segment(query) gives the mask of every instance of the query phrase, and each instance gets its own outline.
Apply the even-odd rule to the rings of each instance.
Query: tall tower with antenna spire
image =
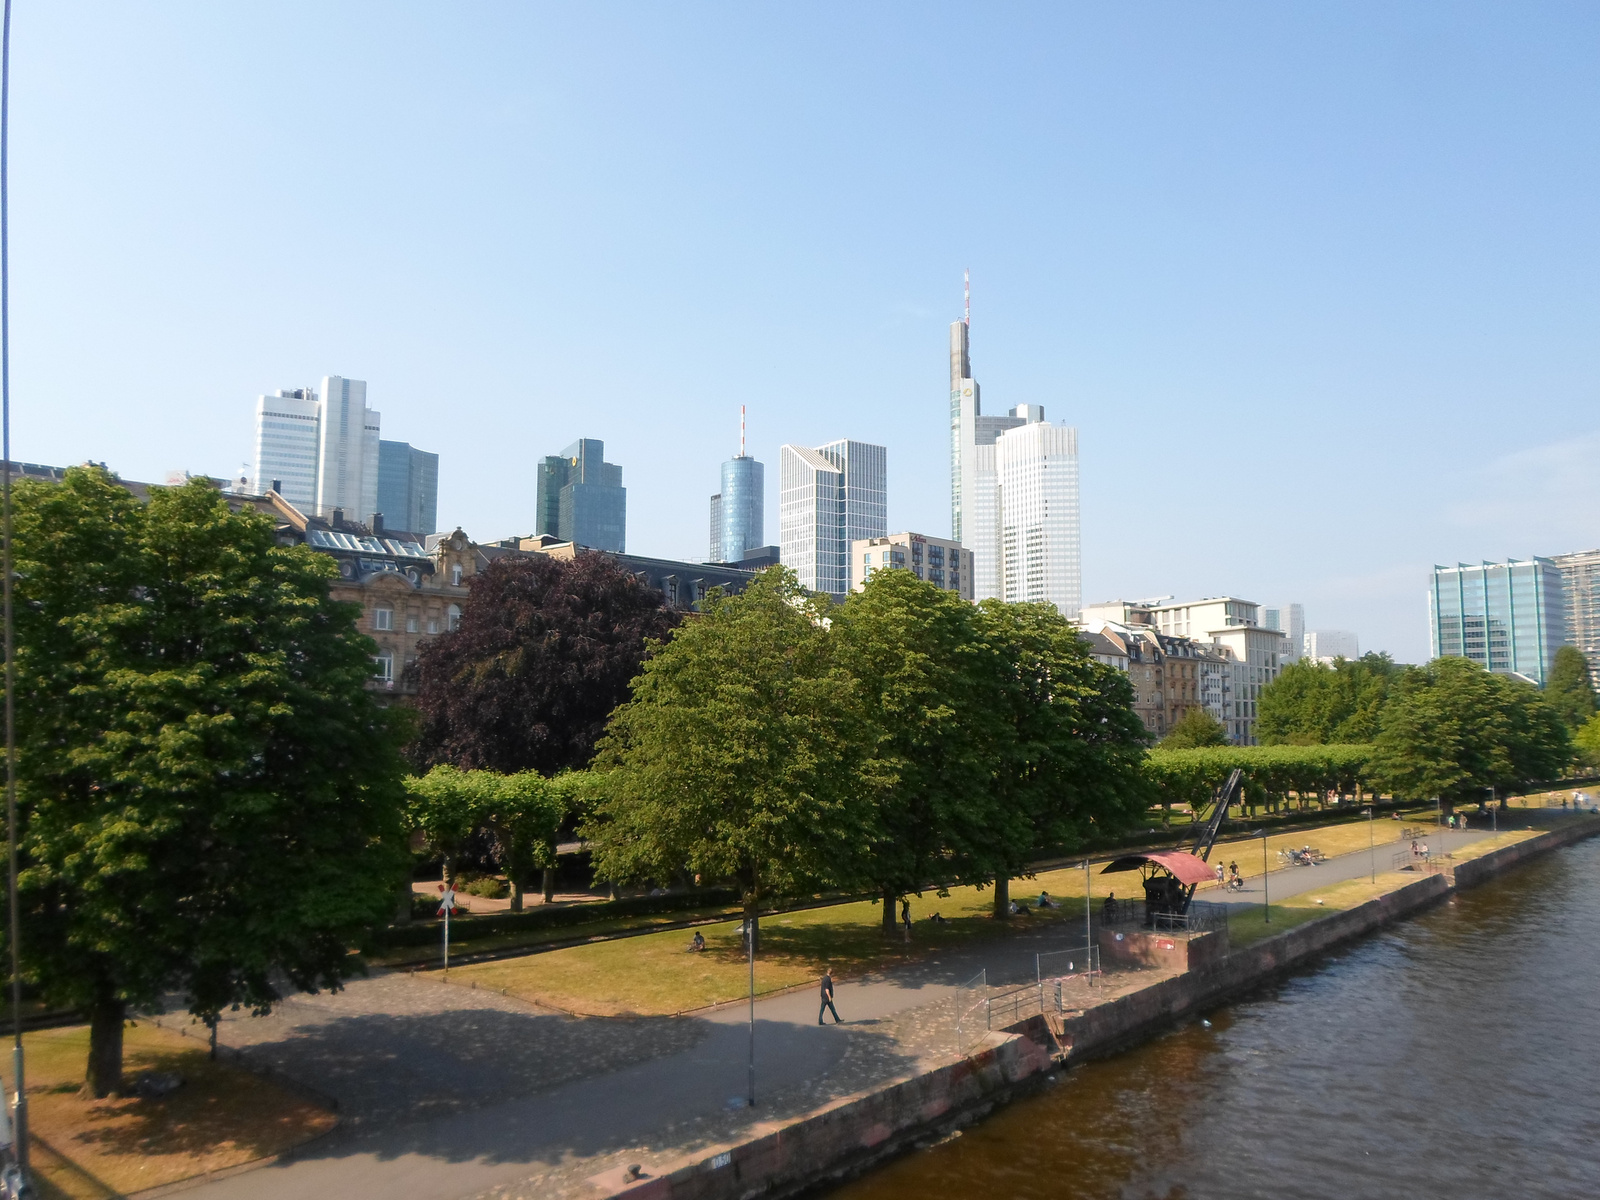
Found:
[[[764,547],[764,466],[748,455],[746,447],[746,407],[740,406],[739,455],[723,462],[721,469],[721,492],[711,497],[709,552],[708,561],[738,563],[750,552]]]

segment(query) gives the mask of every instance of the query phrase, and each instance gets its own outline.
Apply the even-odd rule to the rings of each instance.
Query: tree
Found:
[[[992,848],[1008,836],[1027,841],[1028,828],[999,805],[993,766],[1004,742],[1015,735],[1001,709],[995,649],[983,640],[976,609],[951,592],[916,578],[909,570],[876,571],[859,592],[851,594],[832,620],[837,663],[852,678],[864,742],[860,781],[875,810],[874,835],[867,856],[869,878],[882,900],[884,933],[894,932],[896,901],[903,895],[957,882],[988,883],[1002,863]]]
[[[485,771],[466,771],[440,764],[421,777],[407,780],[409,826],[423,835],[429,847],[445,859],[446,877],[454,877],[454,859],[473,836],[488,834],[496,864],[506,875],[511,888],[511,909],[521,911],[523,890],[532,871],[554,866],[555,839],[568,810],[562,788],[532,771],[508,775]]]
[[[1205,708],[1196,706],[1188,709],[1159,744],[1162,749],[1175,749],[1220,746],[1228,744],[1225,726]]]
[[[1600,713],[1590,718],[1576,733],[1573,740],[1578,758],[1581,763],[1592,770],[1600,768]]]
[[[1332,666],[1305,659],[1288,665],[1262,690],[1258,700],[1257,736],[1262,745],[1352,744],[1376,739],[1382,710],[1402,670],[1387,654],[1369,653],[1356,660],[1338,659]]]
[[[765,570],[738,596],[712,598],[703,617],[678,627],[669,643],[653,652],[632,685],[632,698],[615,712],[595,762],[603,783],[584,833],[592,842],[596,873],[609,880],[669,883],[689,873],[711,880],[736,880],[751,928],[770,899],[861,880],[856,865],[871,836],[869,811],[854,787],[858,750],[852,681],[831,662],[828,601],[807,595],[785,567]]]
[[[1145,812],[1149,791],[1141,770],[1147,733],[1133,709],[1133,690],[1127,675],[1093,660],[1087,640],[1050,604],[1004,604],[990,599],[979,606],[980,627],[991,654],[986,663],[996,670],[999,710],[1009,727],[1009,736],[989,741],[997,808],[1004,818],[993,825],[988,853],[995,866],[994,914],[1003,919],[1009,911],[1009,880],[1042,854],[1070,852],[1096,835],[1113,835],[1133,825]]]
[[[1571,759],[1571,734],[1552,705],[1530,684],[1504,675],[1492,674],[1466,658],[1441,657],[1420,668],[1409,668],[1386,707],[1368,773],[1378,787],[1406,800],[1438,797],[1447,806],[1482,799],[1486,789],[1504,790],[1558,778]]]
[[[373,644],[356,632],[357,607],[329,599],[333,561],[306,548],[278,546],[273,522],[256,512],[231,512],[224,497],[202,482],[153,492],[142,505],[102,469],[74,468],[61,484],[21,483],[16,492],[17,706],[23,945],[27,973],[51,1002],[87,1011],[91,1029],[87,1087],[98,1097],[120,1090],[123,1020],[177,990],[208,1025],[227,1007],[270,1008],[284,984],[297,989],[335,988],[361,964],[349,951],[385,918],[404,867],[397,724],[367,690]]]
[[[1588,660],[1575,646],[1561,646],[1556,652],[1550,676],[1545,685],[1545,695],[1572,731],[1577,732],[1596,713],[1596,696],[1591,682]]]
[[[544,555],[499,559],[473,578],[458,629],[423,646],[415,668],[419,685],[420,732],[411,752],[420,765],[449,764],[465,770],[484,769],[509,774],[533,769],[546,775],[588,764],[612,710],[628,698],[629,681],[637,674],[651,640],[665,638],[677,622],[677,614],[662,607],[662,597],[604,554],[588,553],[567,561]]]

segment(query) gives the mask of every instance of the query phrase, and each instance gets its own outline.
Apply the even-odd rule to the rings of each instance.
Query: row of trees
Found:
[[[645,662],[628,702],[616,711],[596,760],[601,792],[587,829],[601,876],[624,882],[667,882],[687,874],[737,881],[751,918],[775,898],[830,887],[870,887],[883,897],[886,927],[900,895],[960,883],[996,886],[996,913],[1006,913],[1005,881],[1041,852],[1078,846],[1096,829],[1119,830],[1142,817],[1148,796],[1139,770],[1145,737],[1124,676],[1093,661],[1074,627],[1048,605],[969,604],[904,572],[878,572],[840,607],[804,592],[790,572],[773,568],[737,596],[712,600],[704,617],[681,628]]]

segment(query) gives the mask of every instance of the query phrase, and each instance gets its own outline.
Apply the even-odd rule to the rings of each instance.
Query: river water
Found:
[[[1312,969],[1217,1010],[1126,1054],[1067,1072],[1051,1090],[1005,1109],[950,1141],[900,1160],[831,1194],[830,1200],[1103,1200],[1206,1200],[1238,1197],[1308,1200],[1490,1200],[1600,1197],[1600,842],[1599,837],[1560,851],[1335,953]]]

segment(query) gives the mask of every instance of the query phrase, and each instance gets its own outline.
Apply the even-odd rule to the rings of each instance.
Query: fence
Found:
[[[1110,928],[1141,926],[1165,932],[1202,932],[1210,930],[1227,930],[1229,905],[1202,901],[1191,901],[1183,913],[1159,911],[1151,913],[1143,900],[1107,900],[1101,909],[1100,924]]]
[[[989,1005],[987,972],[985,968],[969,981],[956,989],[956,1029],[958,1054],[965,1054],[967,1045],[989,1030]],[[981,1009],[982,1032],[977,1029],[977,1015]]]

